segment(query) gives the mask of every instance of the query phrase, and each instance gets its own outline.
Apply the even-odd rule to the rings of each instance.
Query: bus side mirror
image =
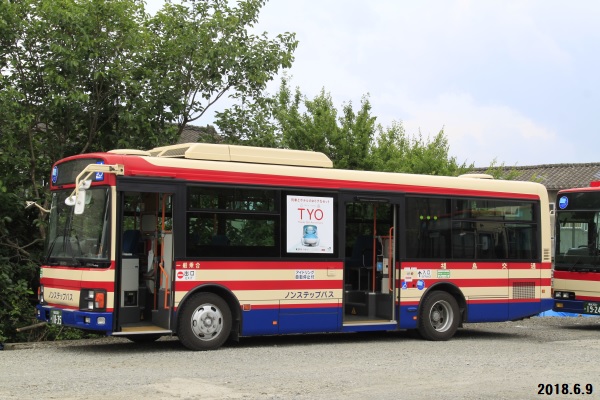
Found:
[[[82,181],[79,185],[79,190],[77,191],[77,195],[70,196],[65,199],[65,203],[67,206],[74,207],[74,214],[79,215],[83,214],[86,205],[91,201],[91,197],[86,195],[86,191],[91,185],[91,180]]]
[[[85,208],[86,200],[86,190],[81,188],[78,192],[74,208],[74,213],[75,215],[79,215],[83,214]]]

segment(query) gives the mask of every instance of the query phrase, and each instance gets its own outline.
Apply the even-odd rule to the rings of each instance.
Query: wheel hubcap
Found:
[[[202,340],[209,341],[219,335],[223,328],[223,316],[220,310],[214,304],[203,304],[197,308],[193,313],[191,319],[192,330],[196,337]]]
[[[432,307],[430,314],[430,320],[431,324],[436,331],[441,332],[448,330],[452,323],[453,317],[452,310],[450,306],[446,301],[440,301],[435,303]]]

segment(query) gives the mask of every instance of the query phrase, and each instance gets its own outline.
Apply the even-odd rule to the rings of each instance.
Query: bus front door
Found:
[[[173,305],[173,212],[174,188],[152,187],[158,191],[136,185],[134,190],[119,191],[119,216],[117,248],[121,250],[117,256],[117,290],[114,304],[118,304],[116,325],[113,335],[125,336],[134,341],[143,341],[154,340],[161,336],[172,333],[171,320]]]

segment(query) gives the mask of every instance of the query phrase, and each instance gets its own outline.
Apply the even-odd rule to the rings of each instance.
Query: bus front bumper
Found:
[[[55,325],[59,325],[86,330],[111,332],[113,324],[113,316],[111,312],[92,312],[76,310],[71,310],[42,305],[36,305],[37,319]]]

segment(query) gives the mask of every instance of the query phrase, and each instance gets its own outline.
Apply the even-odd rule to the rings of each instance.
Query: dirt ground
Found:
[[[239,343],[231,343],[216,351],[194,352],[187,350],[174,338],[164,338],[152,344],[140,345],[118,338],[52,343],[8,345],[0,353],[0,399],[7,399],[184,399],[433,399],[540,399],[600,398],[600,318],[583,318],[535,317],[524,321],[465,325],[451,341],[431,342],[416,338],[408,332],[302,335],[254,338],[242,338]]]

